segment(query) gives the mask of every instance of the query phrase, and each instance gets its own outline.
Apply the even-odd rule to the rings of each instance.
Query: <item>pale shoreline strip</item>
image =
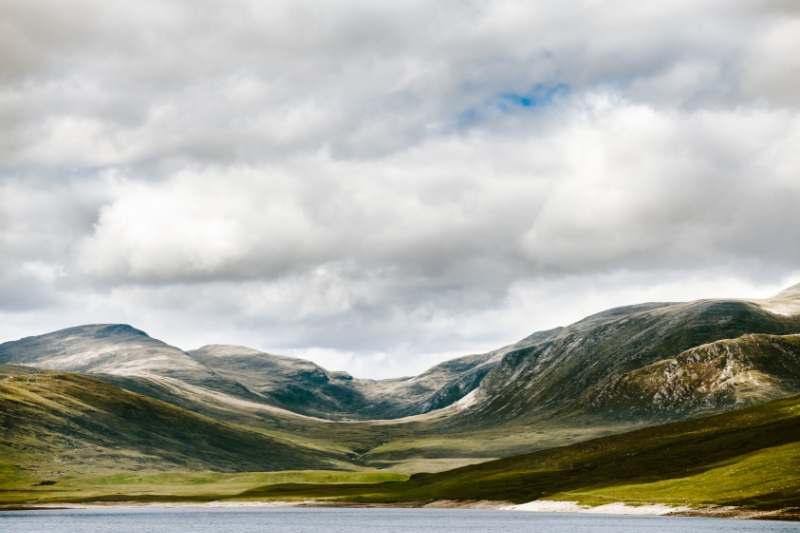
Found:
[[[681,512],[692,511],[690,507],[672,507],[662,504],[628,505],[622,502],[617,502],[593,507],[581,505],[574,501],[559,501],[536,500],[523,504],[501,507],[500,510],[513,511],[556,513],[575,513],[598,514],[657,516]]]
[[[631,505],[621,502],[592,507],[572,501],[539,500],[517,505],[501,501],[475,501],[437,500],[420,505],[419,502],[410,502],[406,505],[398,504],[358,504],[334,501],[306,500],[277,501],[273,500],[191,502],[137,502],[131,501],[72,503],[56,503],[0,505],[0,513],[12,511],[102,509],[165,508],[224,509],[287,508],[331,507],[362,508],[373,507],[388,508],[469,509],[548,513],[569,513],[644,516],[690,516],[714,518],[759,519],[778,519],[800,521],[800,516],[795,508],[768,510],[748,510],[730,506],[713,506],[698,509],[684,506],[672,507],[662,504]],[[791,515],[786,515],[786,511],[792,511]]]

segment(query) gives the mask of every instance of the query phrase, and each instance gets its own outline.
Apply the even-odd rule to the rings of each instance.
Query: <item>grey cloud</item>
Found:
[[[698,295],[705,287],[762,288],[791,279],[799,271],[800,121],[796,87],[800,65],[788,51],[800,45],[800,11],[793,2],[576,2],[567,7],[553,3],[504,1],[375,3],[371,2],[48,2],[3,2],[0,41],[0,316],[10,330],[93,321],[124,321],[186,341],[253,343],[262,349],[311,350],[369,372],[402,370],[401,360],[418,361],[515,340],[553,318],[576,318],[569,297],[588,307],[623,302],[617,295],[668,297],[687,278]],[[571,311],[541,313],[555,305]]]
[[[619,268],[714,264],[723,257],[760,258],[789,269],[798,257],[782,244],[797,238],[798,216],[793,208],[799,190],[773,170],[798,171],[789,147],[796,130],[793,114],[764,112],[709,112],[668,114],[624,102],[606,111],[559,113],[566,124],[527,138],[521,126],[516,139],[499,136],[426,143],[406,153],[364,161],[336,161],[325,154],[281,167],[230,167],[183,173],[168,182],[147,186],[136,183],[122,189],[119,199],[103,208],[94,232],[75,247],[80,268],[96,276],[147,282],[213,279],[277,278],[296,270],[353,260],[362,270],[393,268],[401,276],[418,276],[444,284],[477,282],[489,271],[512,280],[520,276]]]
[[[580,91],[608,83],[652,103],[654,97],[685,104],[698,99],[715,104],[740,105],[740,85],[748,80],[750,99],[774,90],[784,92],[792,78],[775,46],[793,44],[789,21],[774,22],[770,10],[756,11],[747,3],[700,3],[695,6],[656,4],[609,7],[590,3],[571,10],[540,4],[480,2],[465,8],[457,4],[421,2],[393,7],[353,2],[330,4],[288,2],[206,4],[145,2],[108,7],[106,3],[25,2],[6,6],[6,18],[14,29],[4,61],[9,74],[7,106],[20,123],[14,139],[28,138],[28,145],[11,150],[24,160],[90,164],[130,164],[142,159],[182,154],[197,158],[276,157],[290,150],[330,146],[345,156],[359,156],[396,150],[420,138],[429,123],[450,123],[464,110],[478,105],[499,92],[527,92],[538,84],[565,83]],[[52,145],[70,133],[77,140],[71,151],[57,150]],[[653,85],[679,85],[668,92],[646,90]],[[741,43],[746,34],[753,34],[752,41]]]

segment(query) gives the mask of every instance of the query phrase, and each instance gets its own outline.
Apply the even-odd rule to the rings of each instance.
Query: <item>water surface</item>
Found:
[[[27,533],[297,533],[592,533],[674,533],[737,532],[800,533],[800,523],[768,521],[749,521],[701,518],[621,516],[449,509],[345,509],[293,508],[215,509],[106,508],[108,509],[32,511],[0,513],[0,532]]]

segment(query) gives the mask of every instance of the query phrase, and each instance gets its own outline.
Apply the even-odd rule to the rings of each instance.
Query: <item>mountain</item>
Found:
[[[685,418],[738,407],[746,404],[800,392],[796,365],[798,346],[793,337],[778,340],[774,337],[800,333],[800,293],[796,287],[768,301],[726,300],[706,300],[676,304],[648,304],[618,308],[590,316],[533,345],[509,352],[487,375],[473,394],[471,407],[458,415],[464,424],[497,425],[521,420],[578,417],[644,420],[651,423]],[[710,369],[712,354],[724,346],[743,356],[743,365],[729,371],[711,372],[689,379],[687,363],[699,357],[707,362],[706,370]],[[663,373],[660,379],[654,379],[660,368],[665,372],[682,367],[682,387],[662,386],[674,379]],[[711,347],[705,345],[753,334],[771,336],[772,343],[763,338],[724,343]],[[711,400],[722,389],[727,390],[727,399]],[[787,315],[776,312],[777,305],[784,311],[791,310],[796,314]],[[715,365],[731,358],[715,359]],[[733,345],[745,350],[737,352]],[[752,366],[751,359],[760,361]]]
[[[74,327],[46,334],[0,344],[0,363],[32,366],[38,368],[108,376],[135,377],[153,380],[166,386],[177,387],[187,384],[221,392],[256,399],[253,395],[238,383],[224,379],[190,357],[180,349],[148,336],[145,332],[123,324],[100,324]]]
[[[39,336],[29,337],[16,341],[0,344],[0,363],[8,362],[57,370],[87,373],[102,373],[116,375],[137,376],[162,375],[190,381],[199,381],[212,377],[211,373],[179,349],[150,337],[144,332],[127,325],[119,324],[105,324],[74,327]]]

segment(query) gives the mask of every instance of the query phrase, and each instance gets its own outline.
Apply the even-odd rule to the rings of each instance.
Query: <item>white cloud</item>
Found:
[[[787,186],[785,176],[797,175],[796,155],[782,148],[797,136],[798,115],[784,111],[660,111],[641,105],[595,97],[557,114],[559,122],[531,135],[525,130],[526,122],[552,119],[533,115],[522,120],[516,132],[430,140],[405,151],[366,160],[337,160],[323,152],[270,165],[211,167],[184,170],[157,182],[128,181],[118,186],[113,200],[100,210],[95,230],[76,246],[77,267],[88,274],[123,282],[161,282],[210,279],[275,279],[332,265],[349,264],[356,277],[376,270],[403,278],[425,275],[427,289],[452,283],[477,283],[485,265],[495,263],[503,284],[524,275],[686,265],[702,268],[731,257],[756,261],[770,257],[788,269],[799,257],[781,244],[797,239],[800,213],[793,209],[797,190]],[[763,233],[774,235],[773,250],[764,250]],[[731,231],[736,231],[736,246],[729,241]]]
[[[365,375],[401,375],[456,354],[485,350],[609,306],[645,299],[682,299],[772,289],[798,272],[800,229],[800,102],[795,91],[800,65],[793,56],[800,12],[793,2],[578,2],[570,5],[502,0],[402,3],[281,1],[212,3],[5,2],[0,11],[6,30],[0,36],[0,300],[3,339],[86,322],[128,322],[189,349],[205,342],[229,342],[318,358]]]

